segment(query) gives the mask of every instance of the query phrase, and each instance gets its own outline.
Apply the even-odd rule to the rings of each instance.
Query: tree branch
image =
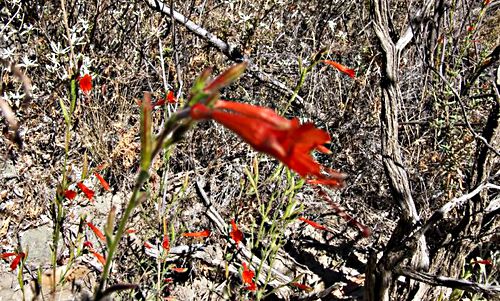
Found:
[[[427,273],[414,271],[414,270],[404,267],[395,269],[395,271],[397,274],[405,276],[417,281],[426,283],[427,284],[435,286],[442,286],[462,290],[473,293],[480,293],[484,295],[489,298],[498,298],[500,295],[500,286],[485,285],[462,279],[457,279],[441,276],[434,275]]]
[[[189,30],[199,37],[207,41],[217,48],[232,61],[240,62],[246,59],[240,51],[238,46],[229,44],[207,30],[190,20],[180,13],[172,9],[160,0],[145,0],[150,7],[162,13],[170,16]],[[269,75],[259,70],[257,66],[250,64],[248,70],[252,76],[263,82],[267,83],[289,96],[294,95],[294,91],[281,82],[273,78]],[[303,98],[297,95],[296,98],[303,106],[305,104]]]

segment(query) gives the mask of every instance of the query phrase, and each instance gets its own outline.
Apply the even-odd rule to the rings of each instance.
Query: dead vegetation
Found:
[[[498,75],[498,1],[425,1],[430,6],[402,1],[195,1],[188,3],[173,1],[34,1],[31,6],[15,0],[6,0],[0,11],[0,57],[3,63],[1,91],[3,130],[0,195],[0,252],[27,252],[22,270],[25,288],[20,287],[6,260],[1,271],[8,283],[0,283],[0,298],[31,298],[35,293],[50,294],[54,272],[51,266],[52,231],[39,240],[47,248],[39,258],[27,239],[35,229],[55,229],[53,208],[66,166],[70,185],[82,179],[86,165],[91,171],[104,164],[102,174],[113,189],[105,192],[91,174],[84,182],[97,193],[93,204],[80,195],[73,201],[63,203],[64,215],[56,261],[61,295],[68,299],[90,297],[104,266],[89,251],[81,249],[75,259],[69,254],[88,240],[99,253],[107,254],[106,243],[99,242],[84,222],[91,221],[104,230],[109,212],[115,205],[117,220],[122,214],[141,166],[140,105],[144,92],[151,92],[153,101],[166,97],[167,91],[174,91],[179,102],[153,109],[153,134],[158,134],[172,112],[188,102],[191,86],[204,69],[212,67],[214,76],[240,60],[250,61],[248,70],[238,81],[221,90],[221,98],[272,108],[290,118],[296,116],[303,122],[310,121],[330,134],[332,155],[314,154],[323,165],[347,174],[346,187],[326,193],[352,217],[371,228],[372,235],[366,238],[327,202],[314,186],[308,185],[274,159],[251,149],[238,136],[212,121],[200,122],[171,149],[162,151],[153,164],[145,189],[150,195],[136,209],[127,227],[136,231],[125,235],[116,255],[108,285],[137,284],[137,288],[117,287],[116,299],[237,300],[248,298],[276,300],[356,299],[381,300],[460,300],[498,297],[498,182],[499,178]],[[77,65],[81,74],[92,74],[92,90],[87,94],[78,91],[68,143],[61,103],[71,107],[71,80]],[[310,66],[319,51],[325,50],[323,57],[357,70],[355,80],[322,63],[313,67],[298,87],[302,69]],[[258,282],[258,293],[248,292],[242,279],[242,262],[251,262]],[[386,45],[404,40],[406,30],[411,29],[413,37],[397,53],[399,59],[390,61]],[[429,266],[410,265],[420,247],[419,234],[424,235]],[[246,236],[240,249],[229,238],[233,217]],[[207,239],[187,238],[181,234],[211,229],[212,233]],[[329,228],[323,232],[297,220],[301,215]],[[186,19],[209,33],[210,37],[186,26]],[[168,256],[161,247],[165,235],[171,239]],[[172,6],[183,18],[175,19],[165,7]],[[171,267],[187,268],[187,272],[177,273]],[[466,282],[440,281],[439,276]],[[291,283],[304,284],[314,289],[298,288]],[[16,64],[26,80],[11,68]],[[479,187],[490,187],[471,195]],[[48,276],[38,279],[37,271]],[[377,7],[383,16],[377,20]],[[381,133],[388,133],[384,144]],[[14,114],[3,107],[6,102]]]

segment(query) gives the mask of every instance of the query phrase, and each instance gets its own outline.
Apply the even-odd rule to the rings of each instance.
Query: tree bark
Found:
[[[479,193],[471,193],[469,198],[462,200],[465,207],[460,209],[461,215],[453,225],[443,228],[446,234],[432,252],[428,255],[425,236],[437,236],[429,226],[441,220],[445,213],[436,212],[424,227],[420,226],[419,216],[411,194],[410,185],[401,155],[398,137],[398,107],[403,101],[398,77],[400,57],[401,53],[411,40],[415,30],[421,22],[429,17],[434,1],[425,1],[410,21],[410,25],[398,39],[392,38],[398,35],[390,30],[388,0],[371,0],[371,11],[373,26],[383,54],[382,78],[380,83],[382,104],[380,116],[381,126],[381,147],[384,169],[393,198],[400,209],[401,215],[389,242],[383,251],[383,255],[378,261],[376,253],[371,254],[366,273],[365,300],[436,300],[443,291],[435,285],[441,285],[461,283],[460,277],[465,258],[478,246],[483,220],[483,213],[489,202],[487,190],[483,190]],[[496,158],[495,151],[500,145],[499,104],[498,93],[481,137],[477,139],[478,151],[472,179],[469,184],[469,191],[480,191],[476,189],[489,181]],[[401,274],[410,277],[404,282],[395,281]],[[492,294],[496,293],[498,287],[493,287]],[[482,286],[474,284],[470,287],[476,288]],[[452,289],[445,289],[448,295]]]

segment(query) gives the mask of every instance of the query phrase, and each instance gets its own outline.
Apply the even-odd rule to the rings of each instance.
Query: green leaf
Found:
[[[60,104],[65,121],[68,127],[72,126],[71,125],[71,118],[68,113],[67,109],[62,99],[60,97],[59,101],[59,105]]]

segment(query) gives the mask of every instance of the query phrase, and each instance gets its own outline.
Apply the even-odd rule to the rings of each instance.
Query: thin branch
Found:
[[[149,6],[160,12],[170,16],[196,35],[206,40],[218,49],[230,59],[236,62],[240,62],[246,60],[243,54],[239,50],[238,46],[229,44],[199,25],[193,22],[180,13],[174,10],[161,1],[157,0],[145,0]],[[258,67],[252,64],[248,69],[249,73],[260,81],[267,83],[276,88],[280,91],[285,93],[288,97],[294,95],[294,91],[286,86],[285,84],[275,79],[258,69]],[[303,98],[297,95],[296,98],[303,106],[305,104]]]
[[[466,123],[468,129],[475,139],[477,139],[481,141],[493,152],[498,156],[500,157],[500,152],[490,145],[488,141],[483,137],[475,132],[467,117],[465,106],[460,95],[459,94],[452,86],[445,77],[441,74],[434,68],[431,66],[429,66],[430,69],[440,77],[440,78],[452,92],[455,97],[459,103],[463,117]]]
[[[473,293],[480,293],[484,295],[489,298],[498,298],[500,295],[500,286],[489,285],[485,285],[470,281],[462,279],[457,279],[441,276],[434,275],[427,273],[422,272],[418,272],[408,268],[402,267],[404,268],[398,268],[394,271],[400,275],[406,276],[414,280],[435,286],[442,286],[462,290]]]
[[[432,226],[441,219],[449,212],[453,209],[462,205],[467,201],[474,197],[474,196],[478,194],[484,189],[499,189],[500,191],[500,186],[489,183],[483,183],[477,187],[469,193],[453,199],[445,204],[438,210],[433,213],[433,214],[417,233],[421,233],[425,234],[430,228]]]

